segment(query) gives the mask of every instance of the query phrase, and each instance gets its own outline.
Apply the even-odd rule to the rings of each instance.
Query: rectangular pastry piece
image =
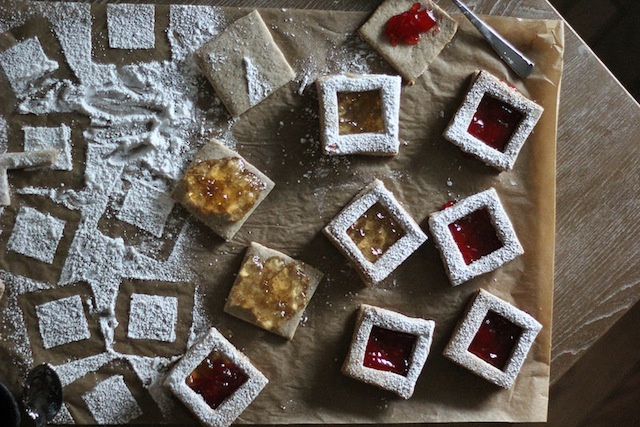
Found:
[[[447,13],[430,0],[423,0],[418,2],[414,0],[388,0],[382,2],[378,8],[370,18],[359,30],[361,37],[367,42],[411,85],[423,74],[431,63],[452,39],[457,31],[458,25]],[[414,32],[418,28],[423,28],[425,32]]]
[[[435,326],[435,321],[408,317],[400,313],[364,304],[360,307],[356,326],[348,355],[341,370],[345,375],[395,393],[407,400],[412,396],[416,383],[425,363],[429,353]]]
[[[324,154],[360,154],[384,156],[397,155],[399,148],[399,119],[401,80],[399,76],[375,75],[360,75],[347,74],[320,77],[316,82],[319,97],[321,136]]]
[[[178,362],[171,371],[165,382],[174,395],[205,425],[213,427],[225,427],[230,425],[251,403],[268,383],[268,379],[239,351],[214,328],[211,328]]]
[[[226,240],[230,240],[237,232],[252,213],[265,198],[275,185],[267,176],[252,165],[236,152],[228,148],[217,140],[213,139],[198,151],[183,177],[177,184],[172,193],[172,197],[197,218]]]
[[[450,341],[443,352],[444,356],[485,379],[503,388],[508,389],[513,385],[531,347],[542,326],[539,322],[527,313],[486,291],[481,289],[470,303],[463,317],[459,322]]]
[[[289,339],[293,338],[301,318],[317,287],[323,276],[321,272],[302,262],[294,259],[281,252],[266,247],[253,241],[247,250],[241,267],[226,302],[224,310],[228,313],[248,322]]]
[[[353,264],[367,285],[378,283],[387,277],[428,239],[419,226],[410,216],[381,181],[376,179],[360,193],[322,230],[332,242]]]
[[[480,193],[468,197],[431,214],[429,220],[429,226],[446,268],[451,283],[456,286],[482,274],[492,271],[521,255],[524,251],[516,235],[512,225],[502,205],[495,189],[491,188]]]
[[[239,116],[261,102],[271,94],[295,78],[295,73],[274,40],[269,30],[258,12],[254,11],[236,21],[220,34],[200,48],[195,54],[196,61],[201,71],[208,79],[225,106],[233,116]]]
[[[524,96],[514,87],[485,71],[478,71],[460,107],[450,122],[444,133],[443,137],[465,152],[473,155],[488,165],[503,171],[512,169],[519,153],[526,140],[530,136],[544,109]]]

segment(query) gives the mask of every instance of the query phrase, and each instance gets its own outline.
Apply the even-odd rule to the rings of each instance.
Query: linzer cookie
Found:
[[[371,17],[359,30],[361,37],[367,42],[392,66],[397,70],[400,75],[411,84],[422,75],[431,63],[452,39],[457,31],[458,25],[447,13],[430,0],[417,2],[413,0],[388,0],[381,3],[378,8]]]
[[[236,152],[228,148],[214,139],[199,150],[184,176],[178,183],[171,196],[197,218],[226,240],[230,240],[242,226],[246,220],[272,189],[275,185],[268,177],[248,162]]]
[[[481,289],[469,305],[464,316],[459,322],[451,339],[444,351],[444,356],[494,384],[507,389],[512,386],[538,333],[543,326],[530,315],[505,301]]]
[[[320,109],[321,135],[324,154],[360,154],[384,156],[397,155],[399,148],[399,118],[401,79],[397,76],[375,75],[348,75],[321,76],[317,81]]]
[[[419,318],[413,318],[388,310],[364,304],[360,307],[357,323],[348,355],[342,367],[342,372],[348,376],[395,393],[407,400],[412,396],[416,383],[425,363],[430,350],[435,322]]]
[[[239,351],[214,328],[211,328],[201,340],[188,350],[184,357],[174,366],[165,382],[176,397],[205,425],[213,427],[225,427],[230,425],[251,403],[268,383],[268,379]]]
[[[523,145],[533,130],[543,112],[543,108],[525,97],[515,88],[485,71],[480,71],[475,77],[459,109],[450,122],[444,133],[444,137],[465,152],[474,155],[488,165],[501,170],[511,170]]]
[[[295,260],[283,253],[252,242],[245,255],[242,265],[226,302],[224,310],[228,313],[260,327],[289,339],[293,337],[302,316],[317,287],[323,276],[321,272],[302,262]]]
[[[353,264],[365,282],[369,285],[382,281],[413,253],[427,238],[418,225],[398,202],[390,191],[386,189],[381,181],[376,179],[351,201],[323,230],[325,234],[334,244]]]
[[[450,280],[455,287],[477,276],[494,270],[521,255],[524,251],[516,235],[512,225],[502,205],[495,189],[491,188],[485,191],[468,197],[458,202],[448,203],[443,210],[431,214],[429,220],[430,229],[445,265]]]

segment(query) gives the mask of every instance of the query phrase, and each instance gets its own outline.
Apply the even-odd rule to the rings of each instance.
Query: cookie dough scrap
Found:
[[[199,149],[184,176],[177,184],[172,193],[173,199],[180,203],[192,214],[224,239],[231,240],[252,213],[274,187],[275,183],[236,152],[228,148],[218,140],[214,139]]]
[[[321,272],[314,268],[283,253],[253,242],[247,250],[240,270],[237,276],[226,303],[224,310],[228,313],[264,329],[292,340],[305,310],[323,276]]]
[[[413,84],[417,78],[421,76],[432,62],[452,39],[457,31],[458,25],[447,13],[430,0],[423,0],[419,2],[421,10],[426,10],[431,18],[435,21],[435,25],[427,31],[420,34],[420,39],[414,44],[399,43],[394,46],[385,33],[386,25],[390,18],[408,11],[418,2],[414,0],[387,0],[382,3],[370,18],[359,30],[361,37],[373,47],[409,84]]]
[[[59,151],[55,149],[51,150],[42,150],[23,152],[8,153],[0,154],[0,206],[8,206],[11,204],[7,170],[40,167],[53,165],[56,161]]]
[[[261,102],[278,89],[288,83],[295,77],[295,73],[276,43],[258,11],[254,11],[233,23],[222,33],[201,47],[195,54],[196,61],[201,71],[208,79],[225,106],[234,117],[239,116]]]

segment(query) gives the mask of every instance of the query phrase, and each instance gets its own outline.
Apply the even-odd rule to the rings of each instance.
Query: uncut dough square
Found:
[[[458,24],[443,10],[430,0],[420,1],[421,10],[425,8],[432,9],[437,23],[437,27],[421,34],[421,39],[414,45],[400,43],[393,47],[384,33],[385,25],[390,18],[409,10],[416,1],[412,0],[383,1],[371,17],[359,30],[361,37],[367,42],[392,66],[397,70],[400,75],[411,84],[421,75],[425,72],[429,65],[452,39],[457,31]]]
[[[295,77],[295,73],[280,50],[257,10],[249,14],[230,25],[224,32],[201,47],[195,54],[196,61],[200,69],[210,82],[225,106],[233,116],[239,116],[256,105]]]
[[[186,208],[192,214],[219,235],[228,241],[233,237],[252,213],[274,187],[275,183],[259,170],[248,162],[236,152],[228,148],[217,140],[213,139],[199,150],[196,154],[184,177],[178,183],[172,193],[172,197]],[[189,195],[189,188],[187,182],[187,176],[192,169],[202,163],[216,160],[237,162],[242,165],[246,174],[251,177],[252,181],[261,187],[253,203],[239,219],[232,220],[225,216],[203,212]],[[229,181],[222,185],[232,186],[233,182]]]
[[[255,325],[289,339],[293,338],[301,318],[317,287],[323,276],[320,271],[283,253],[252,242],[245,255],[240,271],[237,276],[226,303],[224,310],[228,313]],[[266,271],[267,267],[274,271]],[[273,262],[266,262],[274,258]],[[278,271],[273,275],[269,274]]]

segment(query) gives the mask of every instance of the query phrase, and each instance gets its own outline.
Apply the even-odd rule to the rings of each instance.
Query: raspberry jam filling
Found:
[[[503,245],[496,233],[489,212],[487,208],[482,208],[448,225],[449,229],[467,265],[501,248]]]
[[[369,262],[374,263],[391,247],[401,238],[405,235],[404,231],[387,210],[380,202],[376,202],[360,217],[348,228],[346,233],[354,242],[363,255]]]
[[[385,129],[382,109],[382,94],[380,90],[370,90],[372,91],[354,92],[337,92],[339,127],[339,134],[342,135],[366,133],[384,133]]]
[[[505,367],[522,332],[521,328],[505,318],[492,311],[488,312],[470,345],[468,351],[495,367],[501,370]]]
[[[387,22],[385,26],[384,33],[393,47],[401,43],[406,44],[413,45],[417,44],[421,37],[420,34],[429,31],[438,24],[432,10],[419,10],[421,3],[415,3],[409,10],[397,15],[391,17]]]
[[[197,393],[202,396],[205,401],[212,409],[216,409],[248,380],[248,376],[237,367],[227,358],[221,353],[214,351],[187,377],[185,381],[188,386]]]
[[[495,98],[485,94],[482,99],[476,111],[468,128],[468,133],[475,137],[496,150],[503,152],[506,146],[522,119],[522,114],[507,104]]]
[[[376,326],[373,326],[366,347],[363,366],[379,370],[392,372],[403,376],[407,375],[411,361],[411,357],[417,336],[410,334],[391,330]]]

